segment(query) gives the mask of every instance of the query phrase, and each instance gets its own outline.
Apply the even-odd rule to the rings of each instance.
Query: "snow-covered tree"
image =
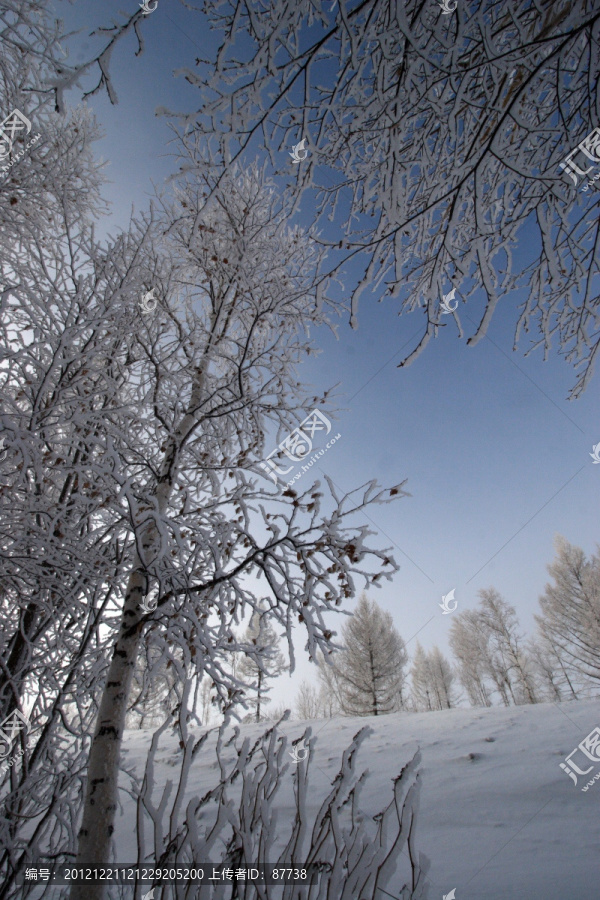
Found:
[[[582,549],[571,544],[561,535],[555,540],[556,558],[547,568],[554,582],[547,584],[544,592],[539,599],[541,614],[535,616],[539,634],[537,642],[548,667],[552,668],[557,690],[564,696],[573,698],[597,693],[600,687],[600,556],[598,552],[587,559]]]
[[[545,699],[552,701],[560,701],[566,699],[578,699],[578,694],[562,659],[557,651],[547,639],[540,634],[537,639],[530,639],[528,650],[537,680],[539,693]]]
[[[77,859],[108,860],[116,804],[119,754],[133,665],[144,640],[167,652],[175,646],[174,664],[182,691],[205,674],[211,678],[221,708],[238,701],[245,683],[232,680],[226,662],[236,650],[252,650],[236,641],[235,626],[244,612],[258,611],[253,592],[258,578],[268,596],[270,620],[284,629],[293,664],[292,628],[297,621],[306,624],[309,654],[327,648],[331,635],[321,616],[352,595],[355,574],[363,571],[368,585],[380,573],[364,567],[371,553],[385,571],[396,566],[386,552],[366,548],[367,526],[346,527],[346,519],[370,503],[402,496],[401,486],[378,492],[372,484],[341,498],[328,480],[328,495],[311,485],[300,495],[291,490],[276,492],[257,465],[267,447],[267,429],[275,424],[286,434],[319,402],[297,382],[295,368],[306,348],[307,327],[326,323],[332,310],[315,302],[313,275],[320,252],[311,237],[287,225],[289,211],[266,177],[254,167],[234,179],[207,173],[199,158],[188,160],[172,202],[163,201],[153,235],[153,253],[146,252],[136,300],[153,285],[161,304],[145,319],[136,305],[129,313],[140,320],[136,328],[126,327],[110,358],[122,381],[112,409],[104,417],[112,476],[120,485],[113,502],[128,503],[128,517],[122,521],[135,541],[120,588],[124,597],[90,755],[87,791]],[[92,897],[88,886],[72,890],[73,900]],[[147,614],[139,602],[152,595],[157,610]],[[108,299],[122,306],[121,288]]]
[[[420,642],[417,642],[413,663],[411,670],[411,698],[415,709],[420,710],[433,710],[432,699],[431,674],[429,670],[429,664],[428,657]]]
[[[0,697],[5,709],[26,708],[32,725],[22,738],[23,760],[2,778],[1,877],[5,897],[22,895],[14,880],[25,865],[47,853],[108,863],[118,794],[120,748],[127,710],[136,699],[132,674],[145,653],[152,676],[172,661],[175,726],[183,731],[199,706],[186,702],[207,674],[222,708],[233,703],[243,685],[227,672],[241,615],[253,611],[255,579],[264,581],[273,619],[285,630],[289,647],[295,623],[304,622],[310,654],[327,647],[331,636],[322,618],[354,593],[356,578],[369,582],[396,569],[390,555],[367,545],[368,528],[351,524],[364,508],[402,496],[402,490],[378,491],[373,483],[341,497],[332,484],[276,494],[257,467],[272,432],[287,433],[320,401],[297,382],[296,364],[307,350],[307,333],[336,314],[335,304],[317,303],[314,273],[324,255],[311,234],[288,226],[290,207],[260,170],[246,167],[243,175],[205,169],[200,153],[188,155],[173,199],[160,198],[151,212],[132,221],[128,230],[101,245],[92,226],[100,211],[101,176],[90,146],[99,133],[88,109],[57,115],[52,108],[79,77],[62,59],[58,26],[45,16],[46,3],[24,1],[0,9],[3,98],[30,118],[43,137],[0,178],[0,271],[3,354],[0,364],[2,456],[0,502],[3,578],[0,594]],[[107,67],[113,39],[100,59],[101,85],[112,93]],[[71,896],[96,900],[102,886],[75,886]],[[143,312],[139,302],[151,292],[159,306]],[[83,795],[85,799],[81,835],[77,838]],[[143,17],[138,9],[131,21],[136,29]]]
[[[127,710],[137,697],[132,681],[136,663],[144,652],[156,672],[172,660],[175,717],[182,716],[184,694],[209,675],[221,707],[233,702],[244,685],[229,672],[239,614],[254,607],[248,580],[262,579],[270,592],[271,616],[285,629],[289,647],[294,623],[304,621],[312,654],[332,636],[322,622],[322,610],[333,610],[354,591],[354,579],[362,572],[369,583],[376,574],[371,558],[390,572],[396,568],[388,553],[368,549],[366,528],[346,525],[346,520],[370,504],[402,496],[401,489],[378,493],[373,484],[340,498],[330,482],[327,491],[273,493],[270,482],[253,474],[272,425],[288,432],[317,403],[294,378],[294,365],[306,349],[306,327],[325,322],[330,310],[311,301],[311,258],[318,253],[310,237],[288,228],[277,196],[257,171],[223,186],[222,204],[207,209],[197,181],[182,187],[174,208],[132,223],[130,231],[102,248],[92,232],[100,179],[89,148],[96,128],[86,112],[43,124],[46,142],[19,163],[4,188],[9,201],[2,209],[4,367],[1,371],[4,446],[0,500],[3,565],[0,693],[6,711],[31,703],[31,724],[22,768],[13,767],[2,788],[7,814],[1,824],[3,883],[13,891],[16,873],[50,843],[57,852],[77,852],[76,826],[89,741],[97,727],[90,761],[88,806],[80,848],[82,858],[108,861],[117,796],[119,749]],[[144,315],[139,300],[154,286],[161,305]],[[34,816],[38,822],[34,839],[24,824]],[[47,771],[62,773],[59,794]],[[100,894],[100,887],[84,887],[90,900]],[[153,612],[139,606],[144,597],[158,608]]]
[[[201,680],[199,693],[200,701],[200,706],[201,720],[203,725],[206,726],[210,723],[213,703],[213,685],[209,678],[206,677]]]
[[[324,718],[333,718],[337,716],[341,713],[341,706],[337,694],[328,688],[328,677],[331,673],[332,680],[335,677],[331,671],[329,665],[325,671],[325,677],[321,685],[318,695],[321,713]]]
[[[515,609],[506,602],[494,588],[479,590],[480,604],[479,613],[482,626],[489,636],[489,643],[493,648],[495,668],[499,671],[513,704],[536,703],[536,687],[531,662],[522,638],[518,631],[518,624]]]
[[[413,704],[417,710],[423,711],[448,709],[455,705],[455,700],[453,688],[454,676],[451,666],[436,645],[428,654],[418,642],[417,644],[411,674]]]
[[[297,718],[301,720],[307,720],[316,719],[322,717],[323,713],[321,702],[321,693],[312,683],[307,680],[302,680],[295,698],[294,707]]]
[[[262,720],[265,705],[271,702],[268,695],[270,691],[269,680],[278,676],[287,668],[284,656],[279,649],[280,641],[269,619],[269,611],[262,602],[257,610],[253,612],[249,624],[240,641],[249,648],[240,656],[239,673],[240,680],[252,683],[246,690],[245,702],[255,709],[254,718],[257,723]]]
[[[323,654],[318,663],[318,680],[320,685],[319,694],[322,698],[324,713],[327,718],[331,718],[338,714],[342,713],[341,687],[336,665],[337,657],[331,657],[328,661]]]
[[[20,737],[21,760],[0,777],[2,812],[0,819],[0,878],[4,898],[23,895],[14,879],[27,863],[51,849],[73,854],[87,756],[109,654],[106,637],[118,626],[119,587],[128,564],[134,537],[123,525],[126,509],[115,474],[105,423],[118,392],[119,374],[112,358],[139,320],[131,310],[141,279],[148,223],[134,222],[129,233],[101,247],[94,235],[94,222],[105,208],[100,199],[102,176],[92,148],[100,133],[89,108],[65,111],[64,91],[77,85],[80,76],[99,66],[101,87],[111,89],[107,54],[73,67],[65,59],[61,25],[47,0],[11,0],[0,4],[0,92],[3,119],[16,110],[29,122],[8,140],[2,132],[0,170],[0,434],[5,449],[0,455],[0,512],[2,583],[0,598],[0,719],[15,709],[25,710],[30,724]],[[36,818],[34,833],[25,823]]]
[[[360,294],[383,296],[422,318],[422,337],[403,364],[411,361],[450,320],[462,338],[464,326],[471,329],[470,346],[483,339],[498,304],[514,291],[524,296],[515,319],[515,342],[536,330],[528,349],[555,347],[580,369],[571,396],[578,396],[590,380],[600,338],[597,320],[599,262],[594,250],[600,196],[562,168],[572,150],[580,173],[593,168],[600,156],[592,139],[585,153],[576,149],[598,123],[596,88],[600,73],[596,0],[532,3],[527,0],[461,0],[456,15],[443,15],[438,4],[409,0],[398,5],[381,0],[353,4],[275,3],[266,6],[258,0],[210,0],[201,8],[217,32],[212,59],[181,71],[199,90],[198,114],[181,116],[182,126],[192,120],[216,158],[226,164],[253,157],[258,145],[300,197],[309,190],[316,221],[323,223],[321,240],[331,249],[321,291],[343,276],[352,295],[351,323],[355,324]],[[452,284],[467,307],[445,320],[440,314],[440,300]],[[531,252],[526,262],[515,264],[514,246],[524,236]],[[308,156],[293,166],[287,153],[302,139]]]
[[[405,668],[408,658],[404,642],[394,626],[392,616],[363,593],[351,618],[343,627],[343,649],[332,657],[331,671],[327,672],[327,659],[318,671],[327,689],[332,682],[344,715],[355,716],[382,715],[404,707],[403,692],[405,680]]]
[[[470,703],[474,706],[492,706],[491,694],[493,689],[489,687],[488,678],[492,664],[487,644],[487,638],[480,626],[479,618],[475,610],[466,610],[453,616],[449,639],[450,645],[458,664],[458,673],[460,681],[467,693]]]
[[[64,23],[56,17],[55,7],[47,0],[4,0],[0,5],[0,36],[3,64],[0,74],[3,109],[9,111],[16,106],[23,112],[22,100],[28,95],[29,99],[45,108],[62,114],[66,112],[65,93],[76,87],[81,89],[81,81],[91,74],[98,77],[97,83],[81,94],[84,98],[104,90],[112,104],[117,104],[117,93],[110,70],[110,60],[117,42],[132,32],[138,37],[137,56],[144,50],[139,27],[147,20],[140,8],[125,16],[120,24],[113,19],[111,24],[93,33],[102,35],[103,44],[95,55],[73,65],[65,53],[64,38]]]
[[[504,705],[530,703],[536,702],[537,698],[533,663],[519,633],[515,611],[499,594],[494,588],[479,590],[480,603],[478,609],[465,611],[456,615],[452,624],[450,635],[451,648],[458,662],[458,674],[472,704],[490,706],[494,690],[498,693]]]
[[[143,656],[137,661],[133,676],[132,693],[133,701],[128,711],[126,723],[128,727],[137,727],[141,729],[148,729],[160,725],[164,721],[171,718],[172,709],[176,706],[178,699],[175,690],[175,679],[174,668],[170,664],[170,660],[162,660],[160,664],[151,665]]]
[[[287,712],[291,718],[291,711],[285,703],[281,703],[274,706],[268,707],[266,717],[269,722],[278,722],[282,720]]]
[[[146,224],[133,224],[129,234],[101,248],[94,235],[94,222],[103,208],[100,201],[101,173],[92,151],[99,132],[89,109],[57,116],[47,87],[63,56],[54,20],[44,22],[43,3],[5,3],[0,13],[0,88],[5,115],[16,107],[32,122],[31,134],[17,136],[7,159],[14,164],[0,172],[0,432],[6,452],[0,455],[0,510],[2,585],[0,596],[0,719],[15,709],[26,709],[30,724],[22,738],[20,763],[0,778],[3,812],[0,822],[0,878],[5,896],[19,896],[24,888],[14,885],[19,869],[51,847],[73,854],[86,760],[108,658],[107,637],[118,624],[119,587],[134,540],[122,524],[127,512],[117,483],[106,426],[120,382],[114,357],[138,317],[132,314],[130,290],[139,284],[147,232]],[[36,818],[35,835],[23,824]],[[29,147],[29,139],[39,133],[42,137]],[[122,297],[110,307],[108,297]]]

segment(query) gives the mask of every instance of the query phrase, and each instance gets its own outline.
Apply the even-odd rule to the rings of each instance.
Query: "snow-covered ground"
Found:
[[[396,714],[378,718],[322,720],[310,723],[316,744],[310,760],[310,803],[316,812],[339,768],[342,752],[359,729],[368,724],[374,732],[360,748],[358,770],[368,769],[370,774],[361,797],[361,807],[370,814],[378,813],[391,799],[391,781],[418,746],[422,754],[422,784],[416,846],[430,858],[431,866],[428,876],[430,900],[440,900],[454,888],[456,900],[596,900],[600,895],[600,781],[582,793],[587,778],[580,778],[577,787],[558,765],[600,722],[600,701],[590,701],[490,709],[462,709],[416,714]],[[202,795],[217,782],[214,742],[208,742],[192,769],[189,795]],[[121,861],[135,860],[134,809],[122,793],[123,809],[118,823],[117,838]],[[181,754],[172,738],[162,740],[154,777],[158,788],[175,776]],[[141,776],[149,739],[148,733],[131,731],[126,734],[124,764]],[[291,739],[300,738],[307,723],[287,722],[280,729]],[[241,734],[255,739],[268,726],[242,725]],[[290,804],[292,798],[293,764],[288,771]],[[600,770],[597,762],[588,778]]]

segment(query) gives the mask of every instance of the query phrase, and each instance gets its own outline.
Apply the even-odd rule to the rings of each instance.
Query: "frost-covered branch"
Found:
[[[329,254],[320,274],[318,296],[333,295],[333,281],[343,280],[352,292],[350,322],[356,326],[359,298],[367,293],[395,301],[403,312],[421,313],[424,321],[422,336],[402,364],[410,363],[440,331],[440,298],[453,286],[471,309],[482,296],[486,307],[471,317],[453,313],[459,332],[472,321],[471,345],[482,339],[501,300],[515,293],[522,299],[515,320],[515,340],[535,329],[529,352],[541,344],[547,353],[553,343],[580,371],[571,396],[578,396],[590,380],[600,338],[597,279],[598,195],[581,193],[558,166],[599,122],[595,89],[599,73],[598,34],[600,11],[598,0],[529,3],[524,0],[461,2],[455,16],[441,15],[438,5],[367,0],[349,8],[335,3],[331,11],[317,10],[312,2],[280,3],[266,10],[253,0],[213,1],[206,7],[219,44],[213,60],[201,64],[201,74],[185,71],[203,98],[198,112],[176,115],[188,142],[206,141],[206,155],[226,166],[265,153],[298,200],[308,195]],[[280,165],[299,138],[307,140],[308,159],[288,172]],[[531,252],[515,256],[516,240],[525,236]]]

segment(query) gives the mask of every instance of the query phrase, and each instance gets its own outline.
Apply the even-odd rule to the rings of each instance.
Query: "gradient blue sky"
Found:
[[[427,649],[436,643],[446,652],[450,616],[442,616],[437,603],[454,587],[459,611],[476,606],[478,589],[493,585],[516,607],[523,631],[532,632],[538,597],[548,579],[546,566],[553,558],[553,536],[559,533],[591,554],[599,541],[598,514],[600,466],[594,466],[589,454],[600,438],[597,374],[581,400],[569,403],[565,398],[575,379],[571,366],[555,354],[544,364],[541,349],[528,359],[512,350],[517,299],[511,297],[499,305],[487,337],[472,349],[465,345],[482,310],[473,303],[458,308],[467,334],[461,341],[452,317],[419,359],[408,370],[395,367],[420,336],[423,322],[419,313],[398,317],[396,304],[365,299],[360,308],[358,331],[341,322],[338,341],[323,329],[316,339],[322,353],[305,364],[300,375],[321,390],[339,381],[339,411],[334,425],[343,437],[317,463],[344,490],[374,478],[389,486],[407,479],[411,497],[375,510],[371,524],[402,566],[393,581],[370,593],[392,616],[406,642],[416,634]],[[144,209],[152,192],[176,167],[168,143],[172,135],[166,119],[154,115],[158,106],[186,112],[197,108],[197,91],[172,72],[180,66],[194,66],[195,56],[205,56],[209,36],[199,13],[188,12],[175,0],[158,0],[158,8],[141,23],[146,48],[140,57],[133,56],[137,45],[133,36],[117,46],[111,63],[120,104],[112,107],[103,93],[88,100],[107,136],[95,146],[99,155],[108,161],[105,197],[112,205],[112,215],[104,227],[109,234],[126,225],[131,208]],[[57,0],[56,12],[72,28],[83,28],[85,33],[72,44],[71,62],[83,59],[99,43],[84,35],[117,15],[125,0],[79,0],[71,7]],[[304,637],[299,633],[297,675],[280,679],[272,694],[275,703],[288,702],[301,678],[314,673],[301,649]],[[343,620],[335,616],[333,624],[338,631]],[[78,102],[72,91],[68,102]]]

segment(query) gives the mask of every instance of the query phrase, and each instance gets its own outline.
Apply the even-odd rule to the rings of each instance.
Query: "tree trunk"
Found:
[[[573,699],[577,700],[578,696],[574,689],[565,667],[563,663],[562,659],[559,658],[559,662],[564,675],[567,682],[572,695]]]
[[[263,674],[261,670],[259,670],[258,675],[257,705],[256,718],[256,723],[260,722],[261,695],[262,678]]]
[[[146,565],[136,554],[126,593],[119,634],[114,650],[101,702],[88,764],[87,787],[81,828],[79,834],[76,866],[108,866],[118,798],[118,781],[120,752],[130,691],[141,633],[143,613],[138,604],[147,592]],[[167,507],[177,469],[179,453],[184,440],[190,436],[198,423],[198,412],[201,408],[205,378],[218,312],[213,317],[211,335],[202,366],[197,373],[186,412],[167,447],[155,493],[159,515],[163,514]],[[105,888],[103,884],[82,884],[71,886],[70,900],[103,900]],[[158,537],[156,525],[151,521],[142,537],[143,552],[149,551]]]
[[[29,664],[31,656],[29,643],[36,624],[36,613],[38,608],[34,602],[28,604],[25,610],[20,613],[18,626],[9,644],[9,654],[0,679],[0,716],[2,720],[12,713],[18,706],[23,692],[23,683],[29,673]]]
[[[121,743],[131,684],[141,630],[139,602],[145,594],[146,580],[139,557],[130,578],[124,605],[120,632],[114,650],[100,706],[97,725],[90,752],[87,777],[87,790],[82,824],[79,834],[77,865],[98,867],[108,864],[118,798],[118,778]],[[82,884],[71,886],[70,900],[101,900],[104,895],[104,884]]]
[[[378,715],[378,707],[376,691],[375,682],[374,663],[372,647],[370,645],[369,649],[370,663],[371,675],[371,679],[373,687],[373,715],[376,716]]]

